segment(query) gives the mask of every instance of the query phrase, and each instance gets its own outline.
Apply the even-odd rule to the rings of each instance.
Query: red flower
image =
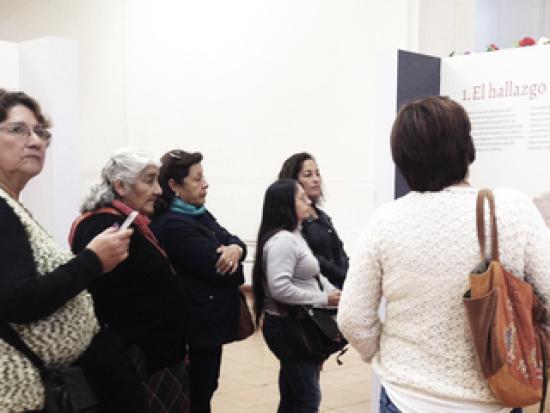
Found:
[[[529,37],[525,37],[519,41],[519,46],[521,47],[532,46],[536,44],[536,42],[533,38]]]
[[[488,45],[486,50],[489,51],[495,51],[499,50],[498,46],[493,43],[489,45]]]

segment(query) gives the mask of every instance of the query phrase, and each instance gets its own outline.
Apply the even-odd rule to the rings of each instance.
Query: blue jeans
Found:
[[[379,413],[402,413],[393,403],[388,396],[386,392],[384,387],[381,388],[379,407]],[[522,408],[514,408],[510,413],[522,413]]]
[[[386,392],[384,387],[381,387],[379,406],[379,413],[401,413],[401,412],[393,403],[388,396]]]
[[[320,362],[315,360],[304,360],[293,357],[292,350],[285,339],[281,323],[280,317],[270,315],[266,314],[264,321],[263,332],[264,338],[272,353],[280,360],[279,383],[280,401],[277,413],[318,413],[320,404],[321,396],[319,379],[320,371]]]

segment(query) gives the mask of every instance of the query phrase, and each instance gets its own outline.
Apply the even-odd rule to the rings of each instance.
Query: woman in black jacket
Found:
[[[185,297],[189,344],[191,413],[210,412],[210,401],[217,387],[221,363],[222,345],[236,340],[240,305],[240,293],[238,288],[244,281],[242,263],[246,254],[246,246],[239,238],[220,226],[214,217],[204,206],[208,185],[204,177],[201,162],[203,156],[199,153],[190,153],[180,150],[173,150],[162,156],[159,180],[163,192],[157,203],[156,215],[152,224],[152,228],[160,243],[167,253],[183,286]]]
[[[72,250],[76,253],[82,250],[95,235],[107,228],[120,225],[133,210],[139,212],[132,224],[134,231],[130,241],[128,258],[111,271],[108,276],[101,277],[93,281],[89,288],[93,298],[95,310],[100,323],[114,333],[121,341],[127,356],[133,361],[142,381],[147,387],[148,404],[153,412],[186,413],[188,408],[187,388],[184,361],[186,349],[183,300],[178,288],[178,282],[167,256],[158,243],[149,227],[148,215],[153,214],[154,204],[161,192],[157,179],[159,171],[158,161],[144,151],[129,148],[116,151],[103,168],[101,183],[93,187],[81,208],[82,215],[74,222],[70,237]]]
[[[319,262],[322,274],[337,288],[341,290],[349,265],[349,259],[343,247],[343,243],[338,236],[330,218],[318,205],[323,197],[321,176],[316,162],[313,156],[306,152],[300,152],[292,155],[285,161],[279,174],[279,179],[295,179],[301,184],[312,203],[310,217],[302,222],[302,233],[312,251]]]

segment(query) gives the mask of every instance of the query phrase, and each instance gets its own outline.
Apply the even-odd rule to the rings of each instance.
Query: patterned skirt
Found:
[[[158,370],[151,375],[148,371],[145,356],[138,347],[133,347],[129,352],[130,358],[142,380],[143,386],[145,387],[148,406],[153,413],[188,413],[190,405],[189,396],[188,370],[185,362],[181,362],[169,367]]]

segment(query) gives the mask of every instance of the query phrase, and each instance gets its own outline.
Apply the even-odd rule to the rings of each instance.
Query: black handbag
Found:
[[[45,400],[44,411],[48,413],[101,413],[101,407],[97,397],[87,380],[82,369],[76,366],[71,366],[55,368],[46,367],[44,363],[26,344],[19,335],[9,324],[4,322],[0,324],[0,337],[27,357],[35,367],[39,370],[44,388],[45,396]]]
[[[336,313],[336,309],[315,307],[306,305],[296,306],[285,306],[278,303],[279,308],[282,315],[282,323],[285,336],[289,343],[295,356],[322,360],[326,359],[335,353],[339,353],[336,359],[338,364],[342,364],[340,358],[347,350],[347,341],[340,331],[335,320]],[[317,282],[322,292],[323,289],[322,284],[317,276]]]

